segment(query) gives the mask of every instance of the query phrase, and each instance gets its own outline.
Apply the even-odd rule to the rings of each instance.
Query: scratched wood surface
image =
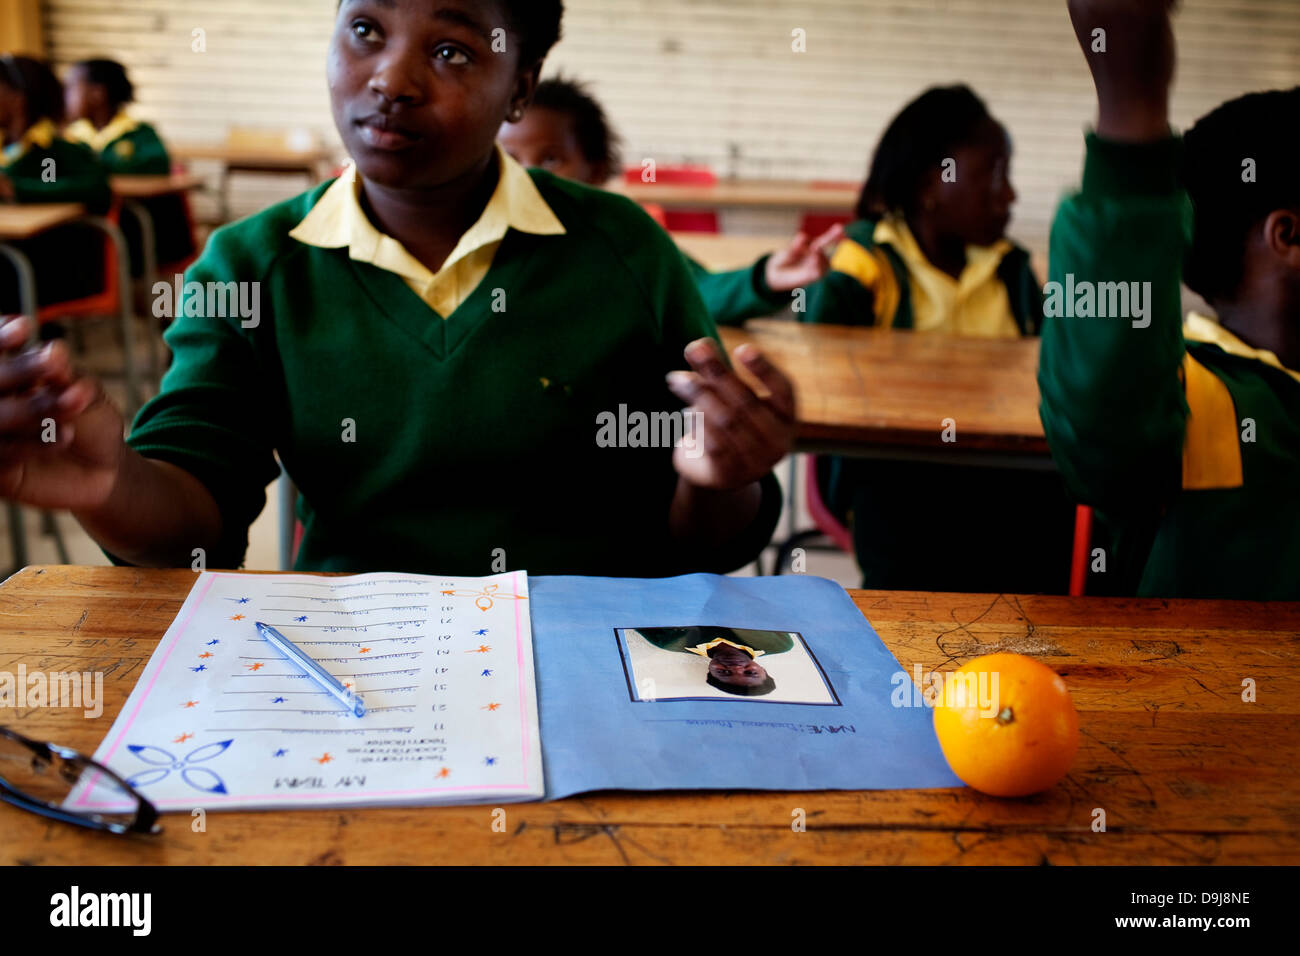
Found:
[[[803,441],[898,446],[960,454],[965,451],[1012,452],[1047,457],[1048,449],[1038,412],[1038,339],[994,340],[876,328],[810,324],[770,319],[749,321],[743,329],[720,328],[722,340],[730,352],[747,341],[756,344],[794,381],[799,397],[799,438]],[[944,420],[955,422],[956,442],[943,442]]]
[[[1080,711],[1082,744],[1070,775],[1048,793],[1016,801],[990,798],[965,789],[866,792],[595,794],[549,803],[506,805],[506,832],[494,832],[490,807],[208,814],[205,832],[193,832],[185,815],[167,815],[159,837],[122,839],[54,823],[0,803],[1,862],[44,864],[492,864],[891,863],[1300,864],[1300,605],[862,591],[852,597],[906,670],[950,669],[977,655],[1002,650],[1034,655],[1065,677]],[[0,584],[0,669],[103,670],[106,703],[100,719],[85,719],[79,710],[0,708],[0,720],[33,737],[93,752],[194,581],[190,571],[34,566]],[[1255,681],[1256,702],[1242,701],[1243,680]],[[1106,832],[1092,831],[1096,807],[1106,813]],[[794,832],[791,821],[801,808],[807,831]]]

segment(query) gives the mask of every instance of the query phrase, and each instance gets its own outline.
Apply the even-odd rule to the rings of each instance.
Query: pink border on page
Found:
[[[366,801],[374,798],[468,791],[501,790],[506,791],[531,789],[528,779],[529,757],[529,739],[525,687],[523,681],[524,650],[521,631],[520,600],[515,600],[515,636],[516,646],[524,783],[489,786],[454,786],[384,791],[356,795]],[[208,591],[218,578],[232,578],[248,576],[223,572],[208,572],[209,580],[191,608],[186,618],[177,631],[134,710],[102,761],[106,764],[117,751],[149,696],[170,655],[192,621],[195,612],[202,602]],[[339,800],[340,794],[285,794],[206,796],[203,801],[209,805],[232,801],[263,800],[269,801],[310,800]],[[111,802],[88,804],[86,800],[94,786],[88,788],[77,802],[76,806],[107,807],[117,805]],[[519,572],[512,572],[512,581],[517,595],[519,590]]]

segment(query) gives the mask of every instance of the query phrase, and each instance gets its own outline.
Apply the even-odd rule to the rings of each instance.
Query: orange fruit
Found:
[[[953,772],[971,787],[994,796],[1013,797],[1033,794],[1051,787],[1067,773],[1078,748],[1078,716],[1063,679],[1047,666],[1031,658],[1011,653],[1000,653],[978,657],[946,676],[934,706],[934,726],[942,751]]]

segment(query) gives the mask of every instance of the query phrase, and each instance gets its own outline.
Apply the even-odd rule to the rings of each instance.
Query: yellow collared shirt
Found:
[[[33,146],[43,149],[49,149],[57,135],[57,128],[50,119],[45,118],[32,125],[20,139],[5,149],[3,153],[3,165],[7,167],[22,158]]]
[[[139,122],[122,110],[102,129],[97,130],[89,120],[83,119],[75,121],[66,128],[64,136],[71,141],[87,145],[97,154],[101,153],[116,140],[131,133],[139,126]]]
[[[726,644],[745,652],[755,659],[765,654],[764,650],[757,650],[742,644],[722,638],[718,638],[712,641],[687,648],[688,652],[708,657],[708,651],[720,644]]]
[[[333,183],[307,215],[290,233],[292,239],[322,248],[348,248],[351,260],[364,262],[401,276],[416,295],[441,317],[446,318],[464,303],[490,270],[495,255],[509,228],[537,235],[564,235],[565,228],[544,200],[527,172],[498,145],[496,150],[499,167],[498,183],[479,220],[463,234],[457,245],[436,273],[430,270],[395,239],[379,231],[367,217],[360,203],[361,181],[353,164]]]
[[[1184,337],[1188,340],[1217,345],[1226,353],[1259,361],[1282,371],[1300,382],[1300,372],[1285,367],[1273,352],[1253,348],[1231,333],[1217,321],[1194,312],[1189,312],[1184,322]]]
[[[905,262],[909,276],[914,329],[988,338],[1002,337],[1017,338],[1021,335],[1013,314],[1008,290],[997,274],[1000,263],[1013,246],[1006,238],[988,247],[967,246],[967,264],[957,280],[930,263],[902,217],[890,217],[880,220],[872,236],[876,244],[889,244]]]

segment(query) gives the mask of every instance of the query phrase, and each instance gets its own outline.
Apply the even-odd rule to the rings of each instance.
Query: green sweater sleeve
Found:
[[[832,270],[807,290],[806,309],[795,314],[799,321],[818,324],[858,325],[874,325],[873,293],[855,278],[845,273]]]
[[[170,158],[163,143],[152,125],[142,123],[129,133],[108,146],[101,155],[104,164],[113,175],[168,175],[171,170]]]
[[[752,266],[732,271],[712,272],[688,256],[686,260],[710,315],[718,326],[739,326],[748,319],[772,315],[787,306],[791,300],[790,294],[776,292],[769,287],[765,278],[766,265],[769,257],[763,256]]]
[[[1147,510],[1178,487],[1187,408],[1178,372],[1184,351],[1181,329],[1180,277],[1183,255],[1191,235],[1190,203],[1178,183],[1181,141],[1175,138],[1147,145],[1114,143],[1089,135],[1082,190],[1066,198],[1058,209],[1050,239],[1050,270],[1038,377],[1041,393],[1040,415],[1054,459],[1071,491],[1083,502],[1108,510]],[[1125,283],[1129,292],[1129,308],[1119,316],[1101,317],[1101,302],[1123,302],[1116,288],[1102,283]]]
[[[286,406],[275,362],[258,340],[269,342],[274,324],[268,312],[267,296],[262,296],[257,328],[244,329],[239,315],[227,316],[223,296],[193,294],[198,288],[229,288],[208,283],[248,283],[256,296],[261,292],[264,269],[243,251],[247,239],[236,225],[215,232],[203,255],[186,274],[186,290],[164,337],[175,358],[162,382],[160,394],[143,407],[136,419],[127,443],[144,457],[165,461],[189,471],[209,489],[222,512],[223,536],[216,552],[205,556],[209,568],[236,568],[243,564],[248,542],[248,528],[265,505],[265,487],[280,474],[274,455],[275,430]]]

